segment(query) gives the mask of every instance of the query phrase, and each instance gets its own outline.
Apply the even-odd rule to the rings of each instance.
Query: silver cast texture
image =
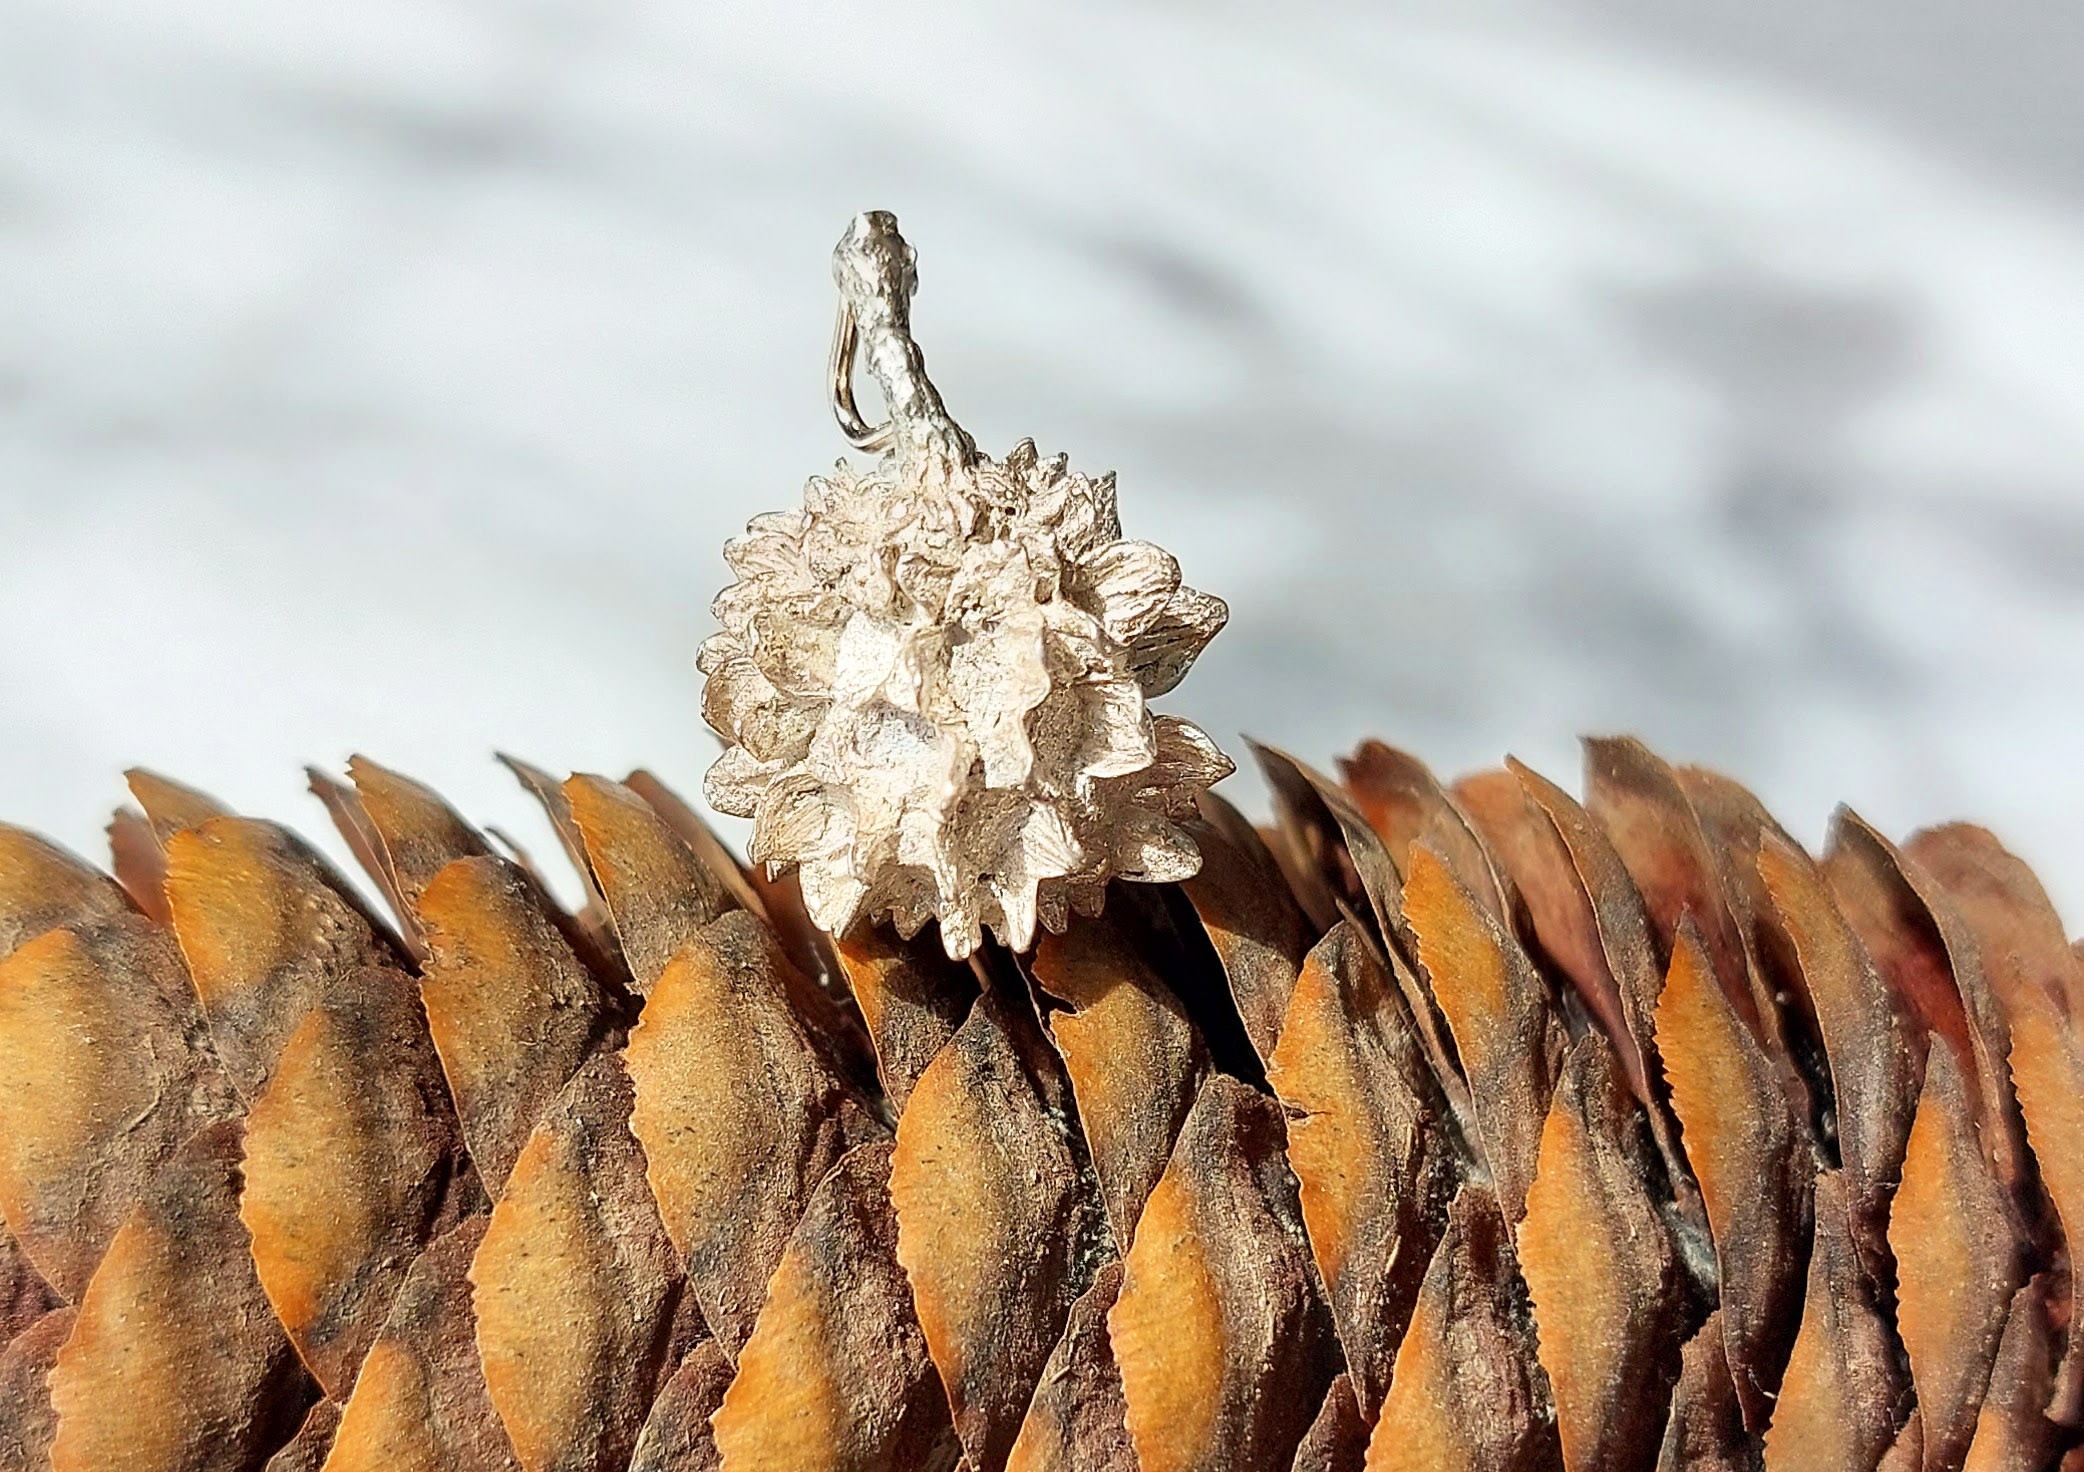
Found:
[[[1176,559],[1152,543],[1122,539],[1112,474],[1092,480],[1023,441],[1000,461],[982,454],[946,411],[908,326],[916,259],[887,212],[858,215],[832,256],[841,302],[833,356],[833,407],[852,442],[883,455],[865,471],[844,464],[807,485],[802,508],[759,516],[724,551],[737,580],[712,605],[721,629],[701,646],[705,717],[727,746],[707,775],[706,793],[717,810],[754,819],[750,856],[776,874],[796,866],[810,916],[834,936],[866,917],[888,917],[907,937],[934,919],[950,956],[969,956],[987,926],[1011,949],[1027,950],[1039,925],[1061,932],[1072,913],[1097,914],[1110,878],[1164,883],[1193,876],[1201,856],[1178,822],[1233,765],[1192,722],[1150,711],[1147,700],[1171,691],[1228,616],[1222,600],[1183,585]],[[855,354],[878,381],[890,418],[871,427],[854,407]]]

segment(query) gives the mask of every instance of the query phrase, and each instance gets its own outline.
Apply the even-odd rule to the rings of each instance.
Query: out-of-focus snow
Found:
[[[2068,67],[2084,50],[2084,11],[2050,0],[1987,14],[1925,0],[1601,5],[683,5],[632,0],[163,6],[0,0],[0,812],[91,850],[128,764],[157,766],[252,810],[323,828],[298,770],[360,750],[443,786],[472,815],[545,842],[493,747],[565,770],[651,765],[690,794],[715,747],[697,719],[692,661],[729,534],[842,449],[821,402],[832,242],[855,209],[894,208],[923,255],[917,324],[951,408],[994,451],[1025,435],[1120,476],[1125,519],[1233,603],[1233,624],[1170,703],[1234,747],[1240,730],[1321,759],[1373,732],[1455,772],[1514,752],[1567,777],[1575,732],[1625,730],[1746,779],[1810,841],[1840,798],[1892,832],[1959,815],[1986,821],[2041,869],[2072,922],[2084,909],[2084,108]]]

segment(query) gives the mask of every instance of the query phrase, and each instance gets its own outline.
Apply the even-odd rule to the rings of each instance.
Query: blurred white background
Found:
[[[734,5],[613,0],[0,4],[0,812],[92,850],[127,764],[152,764],[249,809],[323,829],[298,768],[360,750],[441,785],[470,813],[543,841],[495,746],[565,770],[651,766],[691,795],[711,755],[691,666],[728,535],[842,450],[822,400],[831,243],[856,209],[893,208],[923,255],[917,325],[952,409],[991,451],[1029,434],[1088,469],[1118,468],[1128,530],[1167,543],[1234,619],[1169,707],[1322,759],[1376,733],[1454,773],[1512,752],[1568,777],[1576,732],[1625,730],[1746,779],[1810,841],[1841,798],[1890,831],[1975,815],[2039,865],[2073,924],[2084,913],[2084,129],[2084,12],[2071,0],[1730,0],[1411,4]]]

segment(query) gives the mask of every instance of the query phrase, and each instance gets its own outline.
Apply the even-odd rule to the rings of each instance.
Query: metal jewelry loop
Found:
[[[978,459],[973,440],[952,419],[926,373],[924,356],[910,329],[910,304],[917,287],[914,253],[887,212],[872,211],[857,216],[833,252],[832,269],[841,304],[834,335],[829,388],[835,418],[850,441],[861,450],[886,451],[936,474],[969,467]],[[855,396],[854,381],[857,358],[881,389],[888,422],[870,426],[860,413]]]
[[[830,358],[830,397],[833,413],[843,434],[855,448],[869,452],[879,452],[888,448],[894,439],[895,423],[893,419],[880,425],[869,425],[859,411],[855,398],[854,373],[858,344],[857,320],[852,305],[843,298],[838,307]]]

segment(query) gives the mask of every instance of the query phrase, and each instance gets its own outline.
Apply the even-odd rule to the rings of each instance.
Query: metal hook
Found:
[[[888,212],[871,211],[856,217],[834,251],[832,265],[841,303],[833,340],[829,390],[835,418],[851,443],[866,451],[892,450],[907,461],[968,468],[977,458],[974,442],[952,419],[926,373],[924,356],[910,332],[909,306],[917,285],[914,255]],[[883,425],[869,426],[858,409],[853,383],[857,358],[862,359],[882,390],[888,417]]]
[[[878,452],[888,448],[894,438],[895,428],[894,419],[877,426],[868,424],[857,408],[854,387],[854,372],[858,341],[857,319],[851,304],[843,299],[839,303],[830,357],[830,396],[833,413],[844,435],[855,448],[870,452]]]

